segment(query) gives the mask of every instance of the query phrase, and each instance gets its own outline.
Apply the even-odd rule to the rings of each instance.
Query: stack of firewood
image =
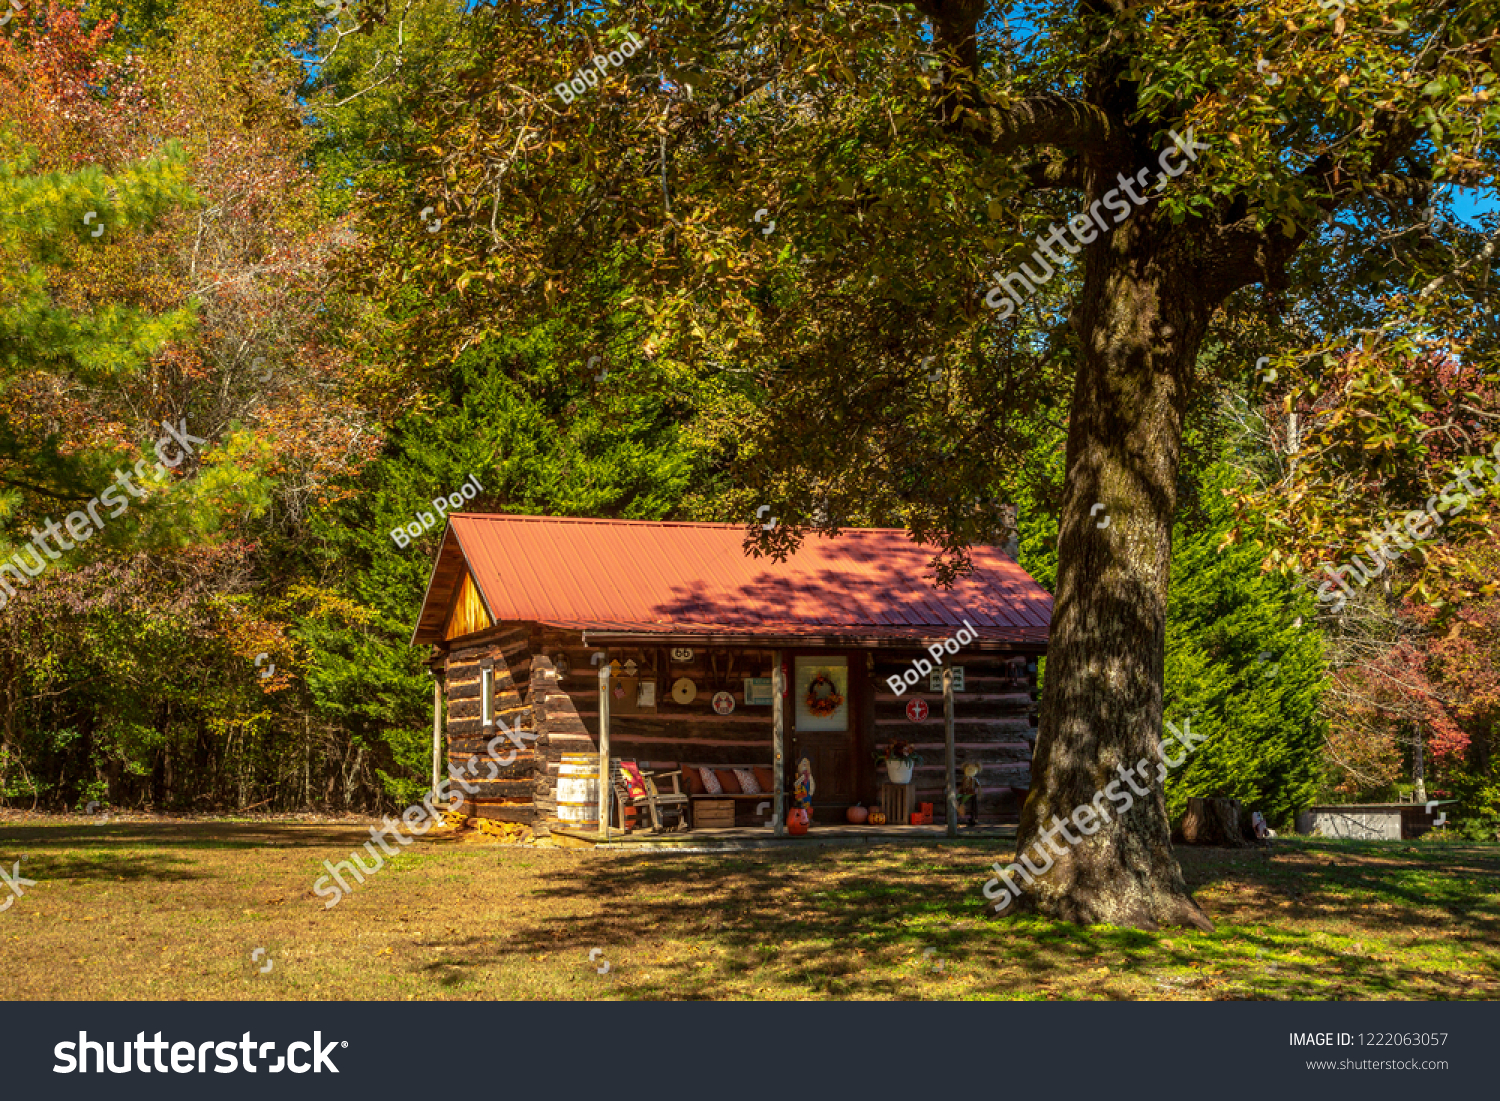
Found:
[[[531,844],[535,839],[535,835],[530,826],[519,823],[504,822],[481,818],[475,818],[468,821],[480,832],[509,844]]]
[[[529,825],[468,816],[447,810],[441,814],[438,830],[452,831],[451,840],[476,840],[482,837],[497,840],[507,844],[529,845],[537,843],[536,833]]]

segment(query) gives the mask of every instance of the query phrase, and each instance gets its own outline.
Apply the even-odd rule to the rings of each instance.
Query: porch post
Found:
[[[943,667],[943,682],[945,733],[946,836],[952,838],[958,836],[958,820],[955,766],[954,700],[951,664],[945,663]]]
[[[599,670],[599,835],[602,839],[609,839],[609,811],[611,794],[610,775],[610,667],[609,650],[605,647]]]
[[[782,650],[773,650],[773,767],[774,791],[773,812],[774,835],[779,838],[784,834],[786,814],[784,804],[784,677],[782,663]]]

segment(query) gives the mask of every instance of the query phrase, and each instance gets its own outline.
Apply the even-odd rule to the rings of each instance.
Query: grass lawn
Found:
[[[0,824],[0,862],[38,883],[0,915],[0,999],[248,999],[923,998],[927,999],[1500,998],[1500,845],[1276,841],[1274,851],[1182,850],[1188,882],[1218,928],[1212,936],[1179,929],[1155,933],[1069,926],[1038,919],[989,919],[979,890],[992,860],[1011,858],[1007,843],[710,855],[597,855],[591,851],[504,846],[477,840],[419,840],[330,911],[311,889],[325,859],[342,860],[369,835],[357,826],[274,823],[80,824],[77,818]]]

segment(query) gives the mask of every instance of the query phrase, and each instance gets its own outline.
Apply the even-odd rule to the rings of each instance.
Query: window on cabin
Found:
[[[481,697],[483,725],[488,728],[494,726],[494,671],[492,667],[486,667],[481,670]]]

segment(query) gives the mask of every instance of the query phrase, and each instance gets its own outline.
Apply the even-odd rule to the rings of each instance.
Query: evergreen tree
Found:
[[[1312,598],[1283,575],[1262,571],[1260,549],[1246,543],[1224,544],[1236,521],[1233,505],[1222,494],[1236,476],[1226,464],[1215,464],[1200,479],[1197,515],[1178,518],[1173,537],[1172,586],[1167,618],[1165,714],[1176,723],[1191,722],[1194,734],[1208,737],[1169,778],[1166,789],[1169,815],[1180,816],[1190,796],[1224,796],[1239,799],[1246,810],[1260,810],[1273,826],[1289,826],[1297,810],[1311,802],[1318,785],[1326,725],[1319,713],[1319,700],[1326,673],[1322,637],[1315,627]]]
[[[676,510],[690,488],[705,485],[698,446],[683,428],[684,410],[653,396],[616,395],[600,399],[591,391],[597,380],[561,374],[549,333],[492,344],[459,360],[446,393],[433,395],[433,409],[409,412],[391,430],[386,455],[362,472],[361,492],[314,517],[313,525],[323,589],[298,590],[307,603],[294,632],[307,649],[306,680],[321,713],[378,756],[387,793],[400,803],[425,792],[429,776],[431,683],[420,650],[408,645],[445,523],[432,501],[457,491],[472,475],[483,489],[462,511],[649,519],[665,518]],[[425,514],[432,516],[432,525],[403,547],[392,534]]]

